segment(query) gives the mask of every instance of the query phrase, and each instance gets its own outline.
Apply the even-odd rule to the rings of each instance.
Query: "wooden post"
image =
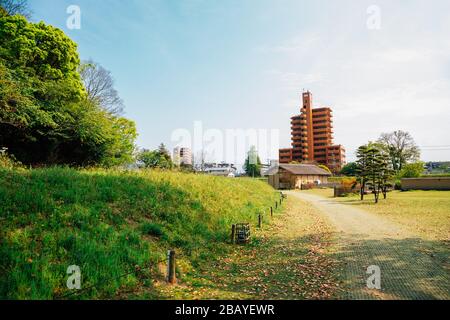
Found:
[[[272,219],[273,217],[273,207],[270,207],[270,212]]]
[[[234,223],[232,226],[231,241],[232,245],[233,244],[235,243],[236,233],[236,226]]]
[[[258,216],[258,227],[261,228],[262,228],[262,217],[261,212]]]
[[[282,199],[279,200],[280,206],[282,203]]]
[[[275,209],[279,208],[278,207],[278,202],[275,202]]]
[[[175,252],[174,250],[170,250],[168,251],[167,262],[167,282],[171,284],[175,284],[176,282],[176,267]]]

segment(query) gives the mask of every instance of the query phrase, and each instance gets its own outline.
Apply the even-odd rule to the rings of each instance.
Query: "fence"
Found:
[[[405,178],[401,179],[401,189],[405,191],[410,190],[450,190],[450,177],[424,177],[420,178]]]

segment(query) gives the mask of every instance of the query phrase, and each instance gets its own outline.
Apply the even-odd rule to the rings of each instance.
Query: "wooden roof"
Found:
[[[278,173],[279,169],[280,168],[285,170],[295,175],[310,175],[327,176],[331,176],[332,174],[325,170],[315,165],[309,164],[280,164],[279,167],[275,167],[270,169],[268,173],[268,175],[273,175],[277,173]]]

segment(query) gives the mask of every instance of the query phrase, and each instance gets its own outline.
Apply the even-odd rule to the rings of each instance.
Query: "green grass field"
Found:
[[[375,213],[404,225],[412,231],[420,234],[423,238],[433,240],[450,240],[450,191],[409,191],[405,192],[397,191],[389,192],[386,200],[380,199],[379,203],[375,204],[373,200],[373,195],[366,195],[364,201],[360,201],[359,195],[352,195],[345,197],[333,198],[336,200],[348,205],[352,205],[371,212]],[[302,192],[308,192],[331,198],[333,195],[333,189],[315,189]]]
[[[279,196],[270,186],[260,181],[245,178],[235,179],[171,172],[146,171],[142,172],[131,172],[52,168],[33,170],[0,170],[0,299],[48,299],[66,297],[67,267],[74,264],[81,268],[83,290],[76,295],[67,297],[73,299],[113,298],[141,291],[148,298],[165,298],[154,285],[156,280],[163,275],[165,254],[168,249],[175,249],[179,255],[178,272],[195,272],[195,268],[206,261],[213,261],[229,250],[227,243],[232,223],[247,222],[256,223],[257,212],[268,209]]]

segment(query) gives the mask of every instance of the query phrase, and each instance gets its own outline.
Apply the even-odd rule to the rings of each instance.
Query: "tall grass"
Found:
[[[230,224],[240,222],[255,222],[257,213],[271,205],[278,196],[273,189],[263,182],[250,179],[234,179],[182,173],[150,171],[130,172],[99,170],[78,170],[63,168],[50,168],[34,170],[16,170],[0,169],[0,299],[47,299],[58,298],[66,293],[67,267],[74,264],[81,268],[83,287],[96,286],[92,289],[81,293],[77,298],[113,298],[125,290],[141,285],[144,279],[150,291],[155,268],[147,268],[148,264],[155,266],[165,255],[166,249],[173,248],[182,254],[187,265],[192,268],[205,260],[212,260],[228,249],[225,243],[229,236]],[[118,278],[123,274],[129,272],[129,276]]]

